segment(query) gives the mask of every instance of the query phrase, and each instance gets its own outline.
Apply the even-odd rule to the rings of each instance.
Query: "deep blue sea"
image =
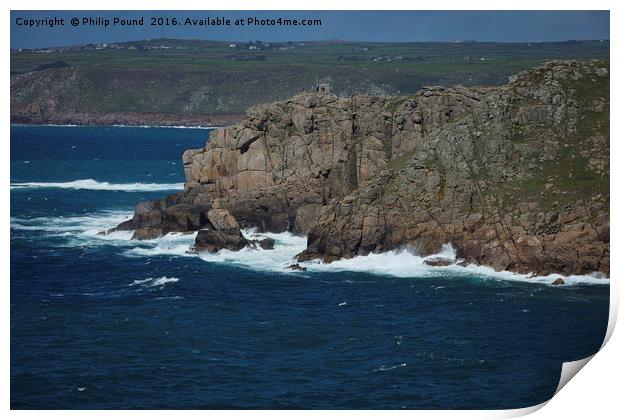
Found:
[[[527,407],[550,399],[558,384],[562,362],[584,358],[599,349],[606,331],[609,301],[608,280],[591,277],[571,277],[566,286],[550,287],[551,278],[540,279],[494,272],[484,268],[428,267],[409,249],[327,264],[309,263],[307,272],[291,272],[287,268],[306,240],[287,234],[276,235],[276,249],[200,256],[186,254],[194,235],[171,235],[154,241],[132,241],[130,232],[103,236],[96,234],[130,217],[136,203],[180,190],[183,182],[182,151],[204,145],[209,131],[195,129],[104,127],[43,127],[15,126],[11,128],[11,401],[12,409],[231,408],[356,408],[360,409],[439,408],[490,409]]]

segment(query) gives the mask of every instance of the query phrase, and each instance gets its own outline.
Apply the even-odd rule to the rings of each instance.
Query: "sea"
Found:
[[[130,232],[98,235],[131,217],[135,204],[183,190],[182,154],[185,149],[202,147],[208,140],[209,129],[130,127],[15,126],[11,127],[10,218],[10,397],[12,409],[500,409],[529,407],[550,399],[556,390],[563,362],[585,358],[599,350],[606,333],[609,309],[609,280],[600,275],[568,277],[564,286],[550,286],[555,277],[534,277],[494,271],[484,267],[430,267],[410,248],[326,264],[311,262],[304,273],[287,268],[305,247],[306,238],[286,233],[272,234],[276,248],[197,255],[188,253],[196,234],[170,234],[157,240],[133,241]],[[453,255],[451,244],[445,244],[442,255]]]

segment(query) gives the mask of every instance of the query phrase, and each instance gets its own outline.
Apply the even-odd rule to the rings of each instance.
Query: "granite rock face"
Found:
[[[136,230],[136,237],[202,229],[212,208],[227,209],[241,227],[256,227],[260,231],[282,232],[286,230],[308,235],[308,246],[298,259],[322,258],[328,261],[389,250],[406,245],[415,247],[422,256],[438,252],[444,243],[452,243],[459,259],[508,271],[570,274],[600,271],[609,275],[609,63],[603,61],[550,63],[512,77],[508,85],[490,88],[428,87],[411,97],[338,97],[323,93],[302,93],[286,101],[251,108],[241,123],[213,131],[205,148],[185,151],[183,158],[186,180],[184,192],[138,206],[133,219],[118,228]]]
[[[242,249],[248,245],[248,241],[241,232],[240,227],[235,218],[226,210],[219,207],[215,207],[207,211],[207,215],[208,223],[205,223],[199,230],[195,240],[195,250],[199,252],[204,250],[213,253],[223,249],[228,249],[234,251]]]

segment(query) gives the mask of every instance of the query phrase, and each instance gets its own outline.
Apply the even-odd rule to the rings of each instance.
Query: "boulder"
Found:
[[[252,248],[256,248],[258,246],[263,249],[268,250],[274,249],[275,241],[273,238],[265,237],[266,238],[258,239],[252,239],[248,240],[248,245],[252,247]]]
[[[274,248],[275,242],[276,241],[272,238],[266,237],[267,238],[260,239],[258,242],[259,246],[264,249],[266,250],[270,250]]]
[[[206,251],[211,253],[215,253],[223,249],[235,251],[241,250],[248,245],[248,241],[242,234],[240,230],[224,231],[220,231],[208,228],[210,229],[201,229],[197,234],[194,247],[197,252]]]
[[[228,210],[221,208],[213,208],[207,212],[207,216],[208,220],[211,224],[215,230],[223,231],[234,230],[239,230],[240,226],[235,218]]]
[[[564,285],[565,283],[565,282],[562,278],[558,278],[552,282],[551,285],[557,286],[558,285]]]
[[[242,249],[249,244],[248,240],[242,234],[238,223],[232,214],[227,210],[223,208],[212,209],[207,212],[208,224],[206,228],[199,230],[195,242],[194,249],[199,252],[204,251],[214,253],[224,249],[235,251]]]

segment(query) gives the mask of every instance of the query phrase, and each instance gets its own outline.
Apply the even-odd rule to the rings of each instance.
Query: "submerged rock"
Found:
[[[424,259],[423,263],[430,266],[441,267],[445,266],[454,265],[455,261],[451,259],[438,257],[434,258]]]
[[[302,266],[297,263],[293,264],[290,264],[288,268],[292,269],[290,270],[301,271],[307,271],[307,268]]]
[[[248,241],[248,245],[253,248],[255,248],[259,247],[266,250],[270,250],[274,248],[275,242],[276,241],[272,238],[266,237],[259,239],[249,239]]]
[[[558,278],[552,282],[551,285],[555,285],[553,286],[560,285],[564,285],[565,283],[565,282],[562,278]]]

